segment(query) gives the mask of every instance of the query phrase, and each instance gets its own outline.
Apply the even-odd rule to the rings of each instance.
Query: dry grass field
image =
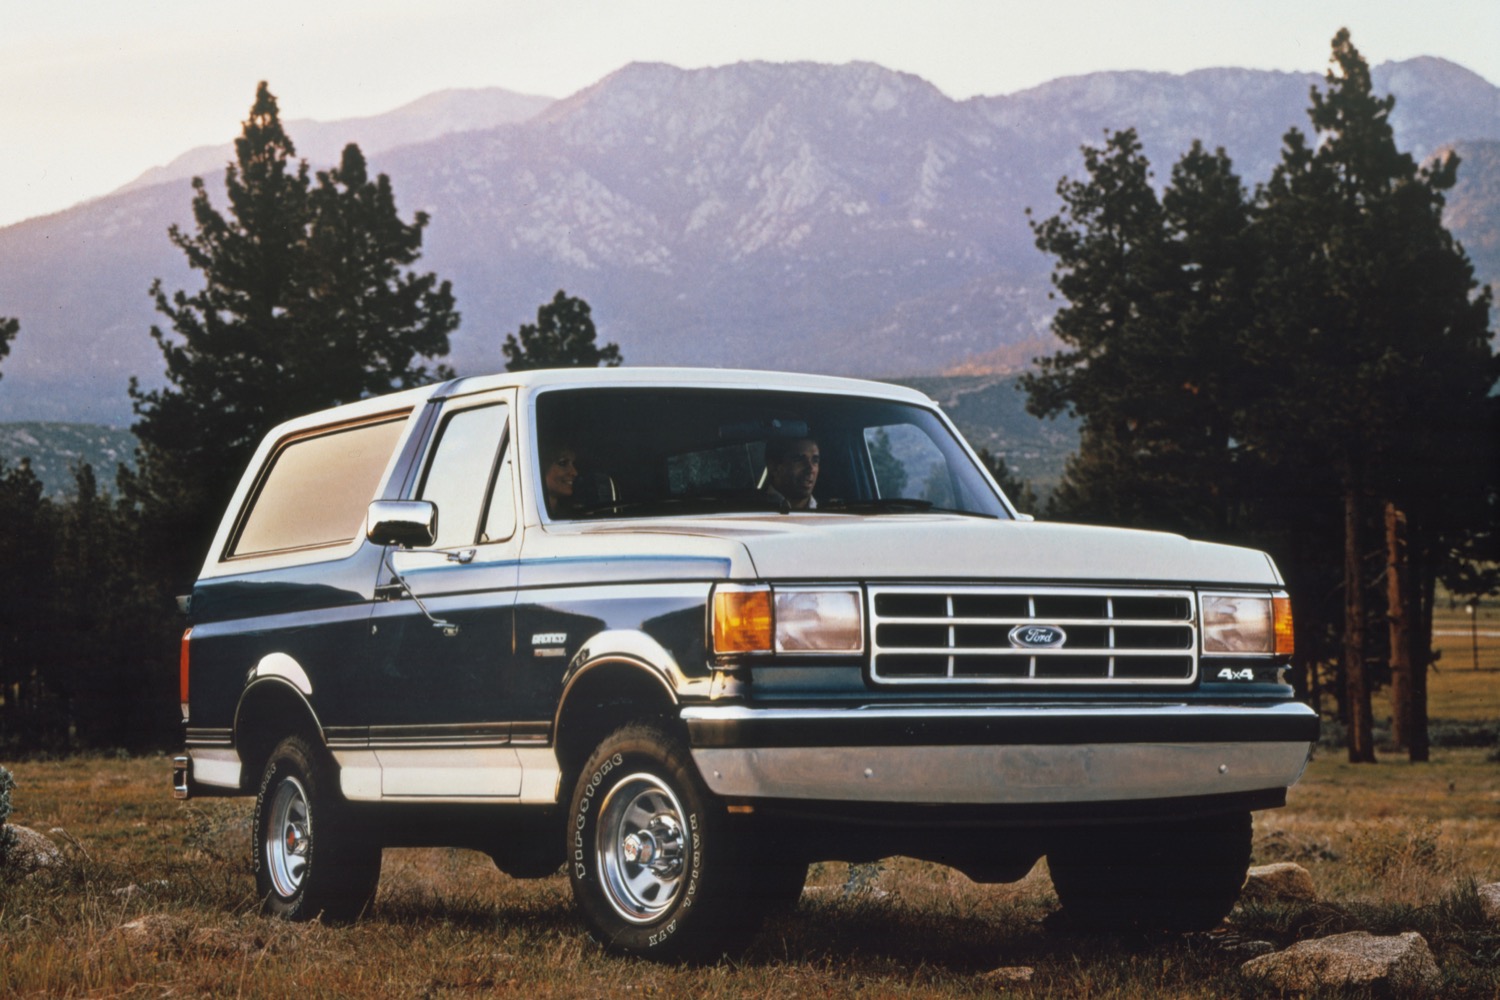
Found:
[[[1318,903],[1243,905],[1231,916],[1230,933],[1142,938],[1072,935],[1046,919],[1057,907],[1043,863],[1018,885],[984,886],[937,866],[896,858],[852,881],[842,863],[816,866],[799,907],[771,923],[741,957],[710,966],[665,966],[608,956],[589,940],[574,918],[565,879],[509,880],[480,854],[448,850],[387,850],[376,911],[354,926],[290,925],[259,917],[248,865],[248,801],[171,799],[166,758],[89,758],[15,762],[14,821],[48,834],[62,846],[67,862],[22,881],[0,881],[0,995],[26,997],[755,997],[1254,997],[1262,994],[1239,976],[1235,939],[1261,939],[1277,944],[1346,930],[1421,931],[1444,969],[1443,997],[1500,996],[1500,927],[1484,920],[1473,886],[1500,880],[1500,763],[1493,747],[1438,748],[1430,765],[1412,765],[1387,752],[1378,765],[1350,766],[1336,750],[1321,751],[1283,810],[1257,814],[1254,862],[1295,861],[1311,870],[1323,899]],[[1478,724],[1500,722],[1500,651],[1491,640],[1477,670],[1470,669],[1468,635],[1444,638],[1445,655],[1433,680],[1433,715]],[[1035,970],[1027,983],[1009,978],[1015,966]]]

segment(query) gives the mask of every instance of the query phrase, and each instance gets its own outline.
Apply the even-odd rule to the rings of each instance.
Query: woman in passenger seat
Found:
[[[549,447],[544,447],[542,454],[546,463],[543,473],[544,494],[546,509],[549,519],[564,516],[573,505],[574,486],[579,475],[576,450],[566,443],[555,443]]]

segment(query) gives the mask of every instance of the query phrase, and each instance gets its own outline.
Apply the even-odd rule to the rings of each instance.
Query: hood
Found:
[[[725,555],[738,549],[749,557],[747,567],[734,551],[732,576],[776,580],[872,580],[877,579],[992,580],[1280,586],[1284,583],[1268,555],[1252,549],[1194,541],[1167,533],[1044,522],[1003,521],[942,514],[911,514],[876,516],[812,513],[804,514],[618,522],[569,526],[577,544],[593,549],[587,540],[633,536],[632,550],[654,535],[662,552],[715,548],[713,538],[726,544]]]

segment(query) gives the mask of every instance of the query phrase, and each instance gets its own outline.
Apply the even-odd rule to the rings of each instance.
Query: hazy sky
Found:
[[[108,192],[193,146],[226,141],[238,133],[259,79],[269,80],[285,118],[334,119],[375,114],[444,88],[495,86],[554,97],[566,96],[633,60],[697,67],[751,60],[869,61],[921,75],[955,98],[1012,93],[1057,77],[1101,70],[1138,69],[1180,72],[1217,65],[1322,72],[1334,31],[1346,25],[1370,63],[1428,55],[1446,57],[1500,84],[1500,0],[908,0],[346,0],[261,0],[252,4],[197,0],[0,0],[0,226]]]

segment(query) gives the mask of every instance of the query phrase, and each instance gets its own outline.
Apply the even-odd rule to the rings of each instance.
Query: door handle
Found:
[[[462,564],[467,564],[473,561],[477,552],[473,548],[461,550],[448,552],[446,557],[448,562],[456,562]]]

